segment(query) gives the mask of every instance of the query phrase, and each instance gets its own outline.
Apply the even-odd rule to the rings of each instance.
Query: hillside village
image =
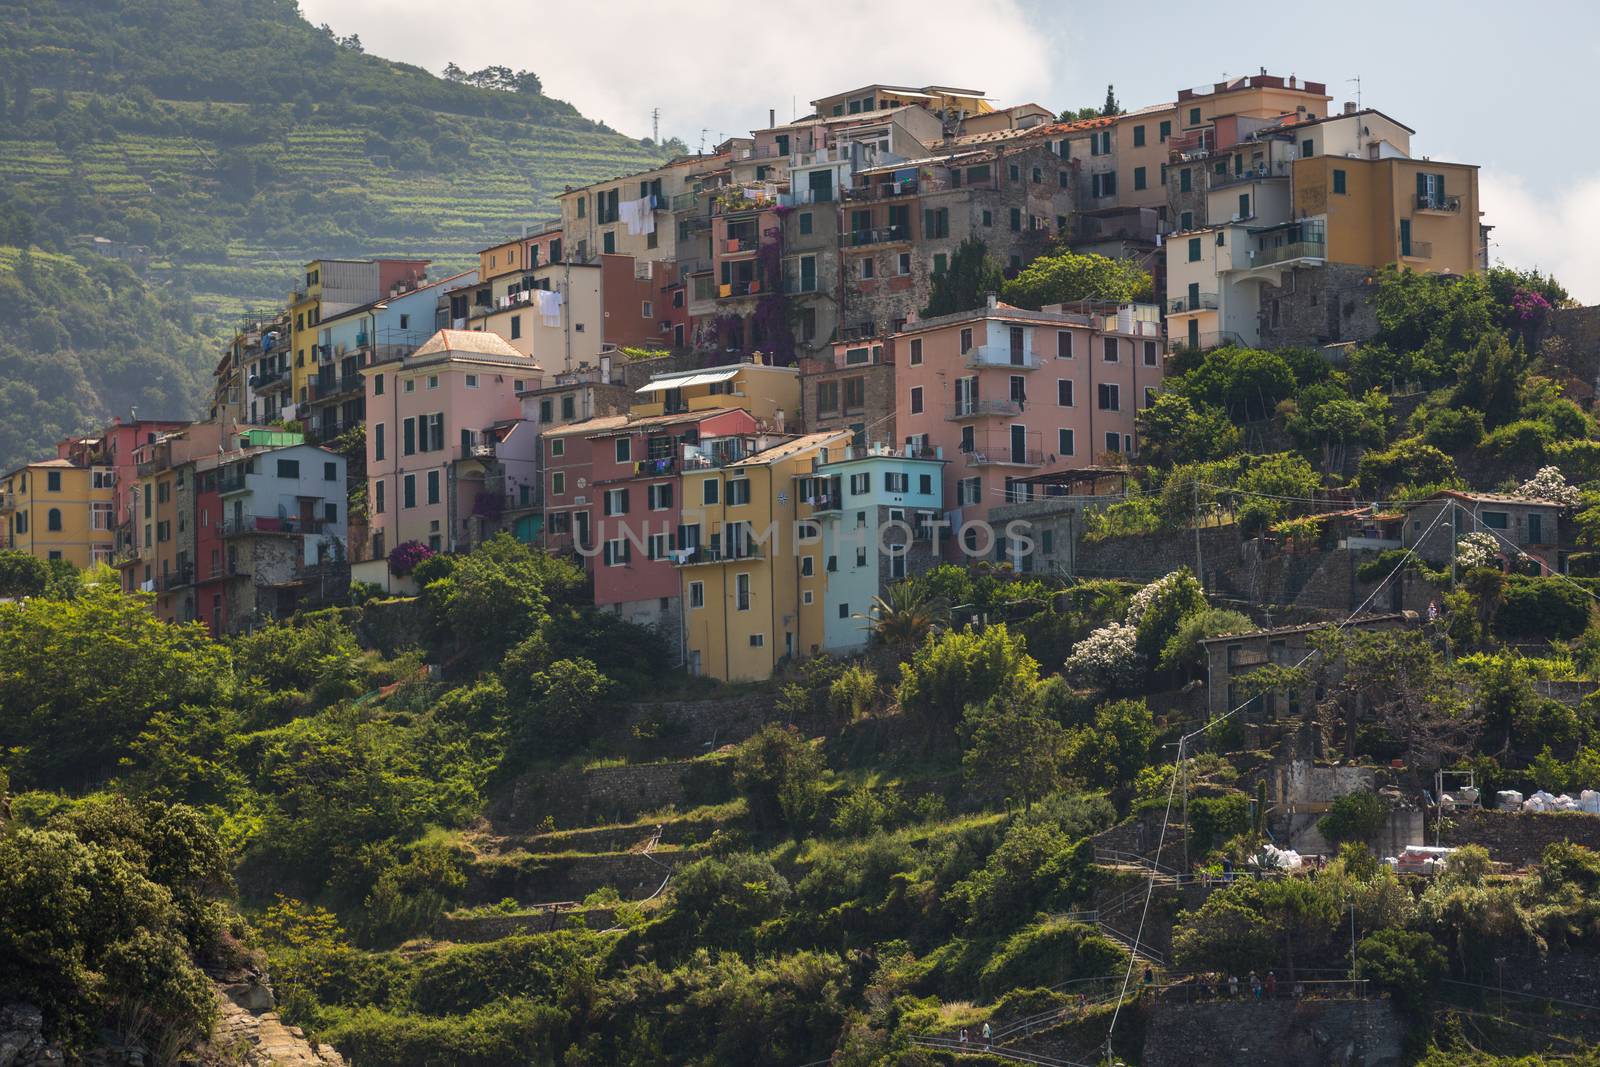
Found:
[[[427,258],[309,259],[280,307],[248,316],[219,355],[201,421],[117,417],[0,479],[0,872],[0,983],[0,1067],[95,1051],[106,1062],[436,1064],[1442,1064],[1591,1063],[1600,1020],[1592,978],[1600,958],[1600,424],[1600,318],[1547,276],[1490,262],[1476,166],[1422,155],[1427,135],[1298,77],[1261,70],[1133,109],[997,104],[978,89],[870,85],[814,99],[810,112],[645,171],[563,191],[551,213],[485,245],[473,270],[436,276]],[[91,917],[62,902],[89,886],[120,905]]]

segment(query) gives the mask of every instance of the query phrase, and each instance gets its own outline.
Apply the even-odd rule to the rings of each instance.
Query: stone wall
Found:
[[[547,816],[555,820],[558,827],[630,821],[642,814],[670,806],[682,807],[719,802],[730,798],[730,761],[725,759],[700,759],[600,767],[585,771],[535,772],[519,779],[492,812],[498,824],[507,831],[529,830],[540,825]]]
[[[1600,306],[1556,309],[1549,313],[1543,326],[1539,343],[1540,353],[1549,361],[1566,368],[1583,381],[1592,384],[1600,383]]]
[[[625,720],[629,731],[636,736],[643,733],[651,737],[640,746],[653,750],[654,758],[665,756],[691,756],[722,745],[743,740],[756,732],[761,726],[775,717],[775,696],[768,692],[757,692],[731,699],[661,702],[639,701],[628,705]]]
[[[1297,268],[1284,274],[1281,285],[1263,284],[1260,301],[1260,346],[1266,349],[1286,347],[1317,347],[1345,342],[1363,342],[1375,337],[1378,331],[1376,312],[1377,272],[1368,267],[1330,263],[1317,268]]]
[[[1388,999],[1360,1000],[1284,1000],[1257,1002],[1247,1000],[1186,1004],[1163,1001],[1150,1011],[1142,1060],[1143,1067],[1187,1067],[1198,1064],[1267,1064],[1283,1067],[1399,1067],[1404,1026]]]
[[[1440,839],[1445,846],[1479,844],[1488,849],[1491,859],[1521,868],[1538,862],[1546,846],[1556,842],[1567,841],[1600,851],[1600,816],[1576,812],[1542,813],[1511,812],[1491,810],[1468,810],[1446,815]],[[1434,815],[1430,812],[1428,819],[1430,835],[1434,828]]]
[[[524,902],[580,901],[588,894],[604,886],[614,887],[625,899],[643,899],[658,889],[670,870],[699,856],[696,850],[675,850],[648,855],[642,852],[612,853],[570,856],[512,856],[482,860],[470,865],[463,900],[468,906],[493,903],[509,897]]]
[[[802,426],[792,428],[809,432],[852,430],[863,426],[867,443],[897,443],[895,416],[895,368],[892,362],[840,367],[809,361],[800,378]],[[841,410],[845,391],[844,380],[857,378],[863,379],[864,403],[860,409]],[[827,411],[818,408],[818,386],[823,383],[836,383],[839,406]],[[936,402],[931,396],[927,402]]]
[[[374,601],[361,606],[353,623],[356,634],[363,647],[375,649],[389,658],[406,649],[423,647],[428,620],[419,599],[401,599]]]

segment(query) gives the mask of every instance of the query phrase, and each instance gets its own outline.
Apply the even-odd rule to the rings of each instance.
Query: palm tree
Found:
[[[920,644],[929,634],[941,631],[948,625],[949,607],[942,598],[931,595],[916,582],[907,580],[890,585],[884,595],[874,596],[868,611],[853,616],[865,623],[876,643],[894,648],[910,648]]]

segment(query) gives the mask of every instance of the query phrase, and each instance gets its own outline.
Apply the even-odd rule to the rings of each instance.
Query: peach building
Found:
[[[399,543],[415,540],[439,551],[452,551],[469,541],[501,430],[521,418],[519,392],[538,386],[543,375],[538,365],[498,336],[480,331],[441,330],[409,355],[362,368],[366,379],[368,509],[373,560],[380,560]],[[534,458],[526,459],[527,471],[505,472],[505,477],[533,476]]]
[[[984,308],[909,324],[896,338],[896,425],[909,453],[944,457],[944,501],[953,526],[986,516],[990,508],[1030,492],[1017,480],[1040,471],[1081,467],[1138,454],[1135,412],[1151,402],[1164,376],[1158,308],[1148,305],[1061,310],[1027,311],[992,301]]]

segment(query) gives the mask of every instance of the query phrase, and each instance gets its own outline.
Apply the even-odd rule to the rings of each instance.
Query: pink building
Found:
[[[554,428],[543,433],[545,529],[550,551],[578,550],[593,575],[595,604],[612,607],[630,621],[659,626],[672,645],[678,642],[680,575],[669,554],[680,545],[679,527],[686,505],[692,511],[699,503],[679,500],[680,474],[686,463],[709,464],[747,453],[758,430],[754,417],[743,408],[719,408],[640,418],[614,415]]]
[[[522,414],[518,392],[539,386],[541,368],[497,335],[478,331],[441,330],[407,356],[362,368],[366,387],[368,510],[373,560],[381,560],[396,545],[413,539],[440,551],[453,551],[470,543],[475,526],[472,518],[499,501],[487,500],[495,491],[488,478],[502,476],[495,461],[498,442]],[[520,461],[532,469],[532,456]],[[505,472],[503,477],[522,476],[520,472]]]
[[[945,460],[945,502],[963,522],[986,517],[990,509],[1009,500],[1026,500],[1032,488],[1015,480],[1044,471],[1076,468],[1137,455],[1136,410],[1149,405],[1163,379],[1159,314],[1154,306],[1030,311],[995,303],[992,298],[988,307],[909,324],[895,337],[895,424],[910,452],[939,451]]]

